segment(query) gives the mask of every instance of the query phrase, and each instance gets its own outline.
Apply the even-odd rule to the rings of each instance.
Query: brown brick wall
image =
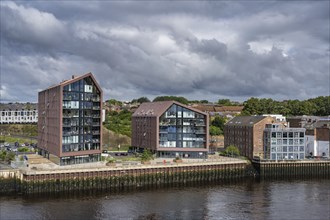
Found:
[[[62,141],[61,116],[62,103],[61,92],[61,86],[57,86],[39,93],[38,102],[38,130],[39,134],[38,139],[38,147],[47,151],[57,156],[60,156],[60,152],[61,148],[60,148]]]
[[[319,141],[330,141],[330,128],[316,128],[315,131],[316,135],[314,136],[316,136],[316,140]]]

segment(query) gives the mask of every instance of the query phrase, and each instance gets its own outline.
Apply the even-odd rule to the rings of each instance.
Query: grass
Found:
[[[10,136],[0,136],[0,141],[9,143],[13,143],[18,142],[22,144],[23,143],[37,143],[37,140],[33,139],[26,138],[22,138]]]

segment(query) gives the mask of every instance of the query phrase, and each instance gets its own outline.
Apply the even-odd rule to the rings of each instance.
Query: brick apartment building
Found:
[[[225,124],[224,129],[224,144],[225,148],[231,145],[238,147],[242,156],[245,156],[251,159],[256,156],[263,158],[264,154],[263,137],[264,130],[267,124],[274,123],[275,119],[269,116],[237,116]]]
[[[136,149],[149,149],[153,152],[157,153],[157,156],[173,158],[177,156],[187,158],[202,158],[207,157],[207,153],[209,148],[208,141],[209,125],[208,114],[174,101],[164,101],[158,102],[142,103],[132,116],[132,146]]]
[[[40,153],[58,164],[63,165],[100,161],[101,157],[102,135],[102,122],[101,118],[102,100],[102,90],[92,74],[92,72],[78,77],[72,76],[72,79],[64,81],[57,85],[49,88],[40,92],[38,98],[38,110],[39,114],[38,123],[38,148],[40,148]]]

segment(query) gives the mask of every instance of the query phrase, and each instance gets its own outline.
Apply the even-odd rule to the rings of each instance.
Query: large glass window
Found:
[[[204,148],[206,139],[205,116],[183,107],[173,104],[160,118],[160,128],[159,126],[160,138],[159,143],[161,147],[200,147]]]
[[[100,93],[90,77],[88,77],[83,79],[65,86],[64,85],[63,92],[63,134],[62,141],[63,145],[62,150],[63,152],[78,151],[82,151],[100,149],[100,124]]]

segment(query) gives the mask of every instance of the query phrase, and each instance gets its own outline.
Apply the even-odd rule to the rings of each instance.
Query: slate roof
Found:
[[[0,110],[3,111],[10,111],[8,110],[14,111],[19,110],[17,111],[23,110],[27,110],[25,109],[32,110],[37,110],[37,103],[7,103],[9,104],[0,103]]]
[[[201,111],[210,112],[241,112],[243,110],[244,106],[222,106],[211,104],[206,104],[204,105],[198,105],[194,108],[201,110]]]
[[[159,117],[169,108],[174,104],[175,104],[201,114],[206,115],[205,113],[197,109],[190,107],[178,102],[174,101],[161,101],[157,102],[146,102],[141,104],[136,110],[133,115],[133,117],[142,117],[140,116],[147,117]]]
[[[238,116],[236,117],[235,117],[226,123],[227,126],[252,126],[257,123],[266,118],[268,117],[266,116]]]
[[[89,73],[83,74],[85,75],[77,76],[73,75],[72,78],[72,79],[65,80],[60,83],[56,85],[51,86],[44,90],[43,91],[54,88],[58,86],[62,86],[61,85],[65,86],[72,83],[80,80],[87,77],[91,77],[96,86],[102,94],[102,90],[100,86],[96,80],[94,76],[90,71]]]

